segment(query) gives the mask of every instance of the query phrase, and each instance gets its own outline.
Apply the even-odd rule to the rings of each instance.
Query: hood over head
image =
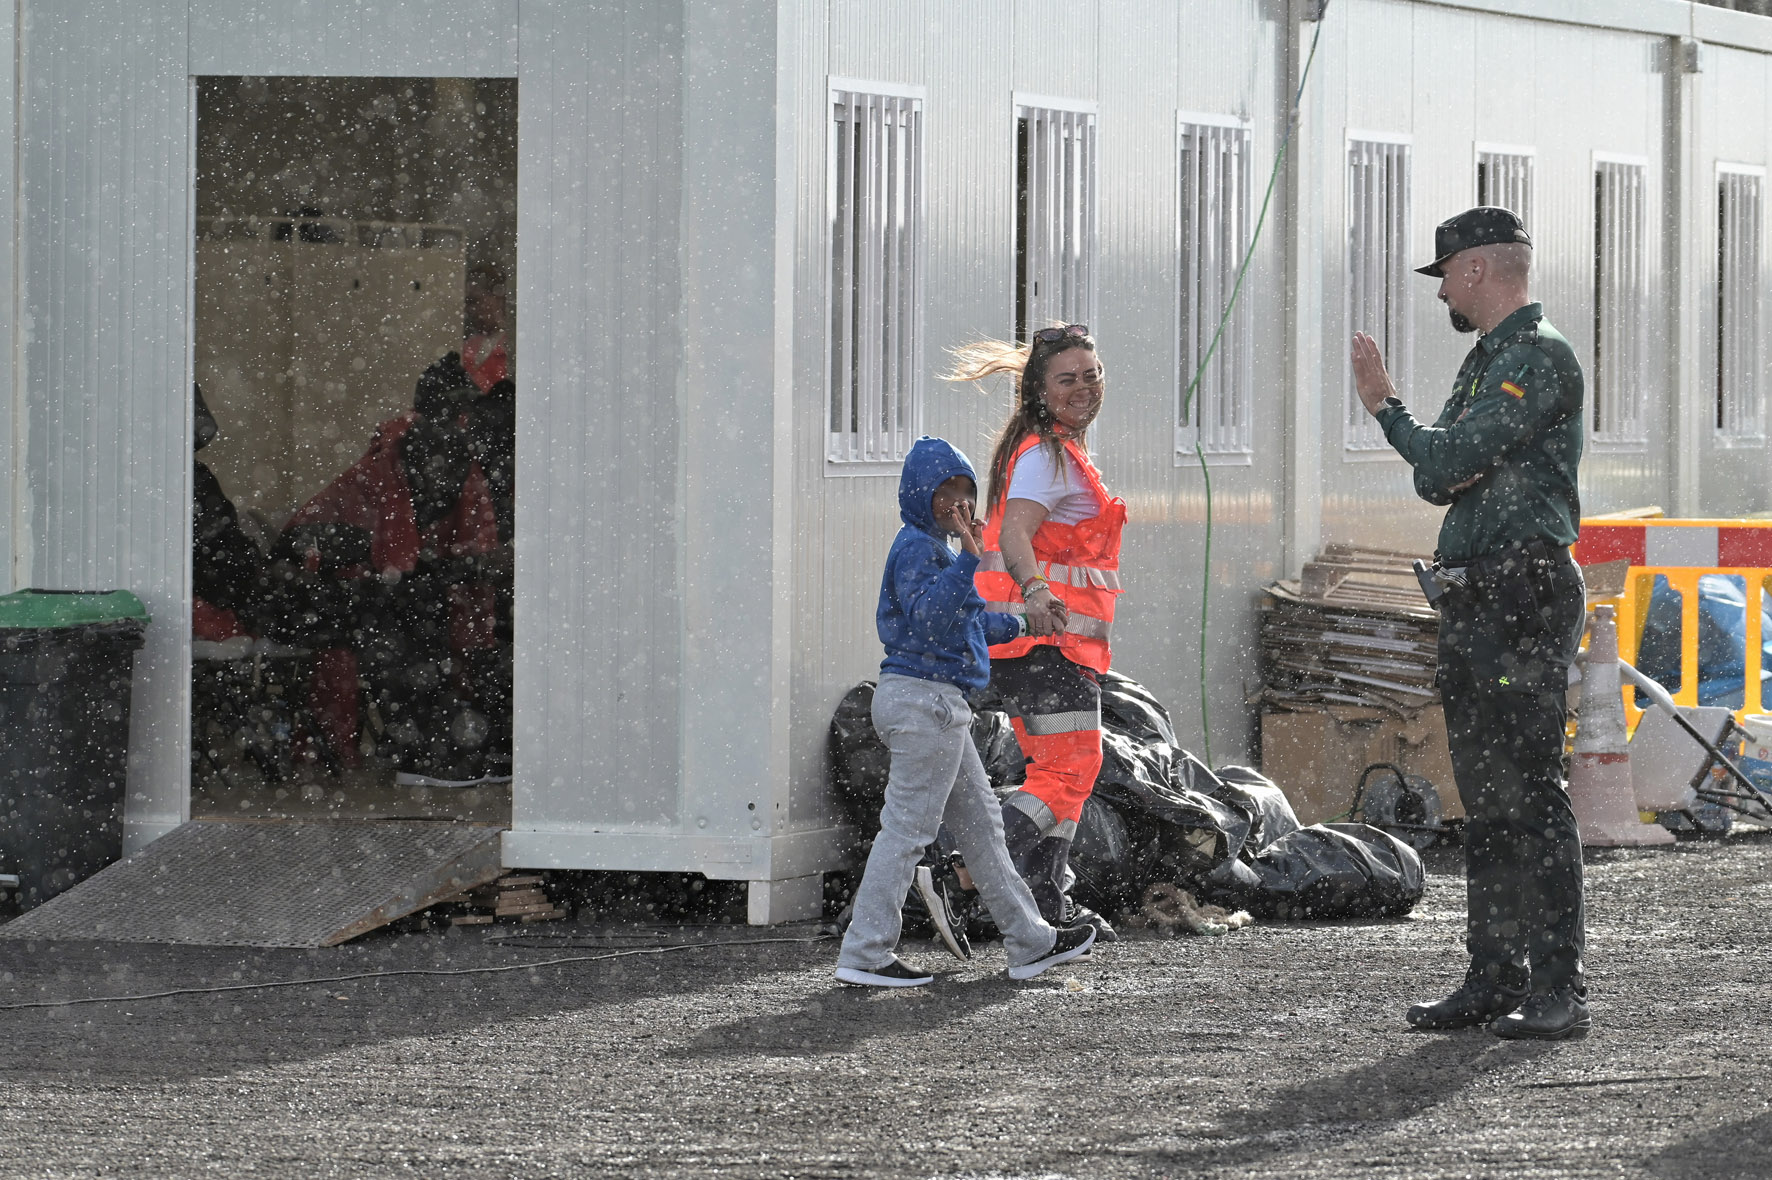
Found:
[[[964,475],[976,482],[976,473],[966,454],[945,440],[925,435],[916,440],[904,462],[898,496],[902,520],[908,525],[937,536],[946,535],[936,525],[933,515],[932,498],[936,489],[953,476]]]

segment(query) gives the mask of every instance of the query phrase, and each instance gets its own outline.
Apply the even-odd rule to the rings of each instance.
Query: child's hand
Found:
[[[971,503],[965,500],[960,500],[955,503],[950,519],[950,528],[959,536],[962,547],[965,551],[976,557],[982,556],[983,524],[972,517]]]

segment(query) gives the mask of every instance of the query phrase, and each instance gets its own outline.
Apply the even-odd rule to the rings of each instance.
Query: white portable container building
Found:
[[[917,433],[943,434],[983,463],[1006,399],[938,382],[950,347],[1060,318],[1093,326],[1109,377],[1108,403],[1091,442],[1110,486],[1130,504],[1115,663],[1171,705],[1184,741],[1226,763],[1250,757],[1258,590],[1332,540],[1427,549],[1439,514],[1413,497],[1406,468],[1372,434],[1350,393],[1345,342],[1356,327],[1378,332],[1411,404],[1436,412],[1463,349],[1421,277],[1437,221],[1482,200],[1518,205],[1536,239],[1536,285],[1551,318],[1591,363],[1587,510],[1657,503],[1684,514],[1772,510],[1767,454],[1765,172],[1772,135],[1772,19],[1673,0],[1096,0],[310,0],[298,7],[261,0],[25,0],[1,23],[0,178],[12,231],[0,237],[10,430],[1,431],[0,530],[11,586],[133,588],[156,618],[137,672],[127,821],[134,848],[189,818],[190,426],[195,80],[215,75],[518,79],[518,466],[515,779],[507,865],[695,872],[750,881],[754,922],[812,913],[845,840],[823,762],[826,724],[843,692],[878,669],[873,617],[881,562],[896,526],[896,460]],[[1197,388],[1188,389],[1254,239],[1239,303]]]

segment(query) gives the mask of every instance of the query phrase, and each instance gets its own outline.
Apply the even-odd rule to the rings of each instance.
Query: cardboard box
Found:
[[[1405,719],[1373,709],[1344,706],[1305,712],[1263,710],[1260,717],[1262,772],[1284,791],[1303,824],[1326,822],[1348,811],[1362,771],[1374,762],[1393,762],[1407,774],[1425,777],[1438,789],[1445,818],[1465,815],[1453,781],[1443,714],[1437,703]]]

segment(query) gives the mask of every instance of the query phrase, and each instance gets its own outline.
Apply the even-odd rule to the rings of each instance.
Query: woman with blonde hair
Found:
[[[988,610],[1026,615],[1027,635],[990,648],[992,686],[1001,694],[1028,764],[1026,782],[1003,802],[1005,837],[1013,862],[1034,893],[1043,917],[1054,925],[1087,920],[1105,941],[1115,938],[1105,919],[1073,905],[1066,894],[1070,846],[1102,762],[1099,676],[1111,666],[1110,634],[1116,596],[1120,593],[1119,555],[1126,510],[1123,500],[1109,494],[1086,450],[1087,432],[1102,406],[1106,386],[1095,343],[1084,324],[1040,328],[1025,345],[986,339],[960,347],[946,380],[976,382],[998,373],[1011,376],[1015,402],[994,445],[987,482],[988,515],[976,584]]]

